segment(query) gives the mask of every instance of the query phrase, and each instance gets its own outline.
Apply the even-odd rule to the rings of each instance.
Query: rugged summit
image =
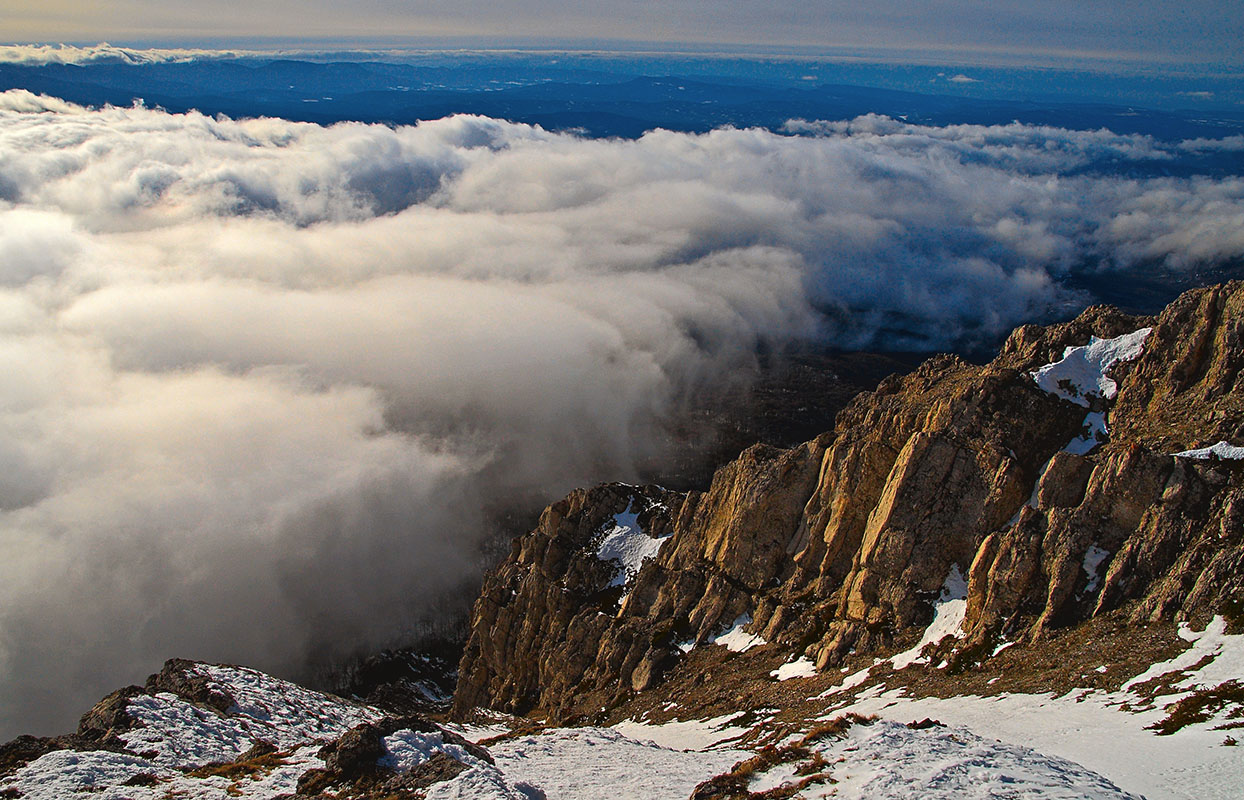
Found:
[[[522,784],[511,785],[496,767],[490,752],[421,716],[389,716],[376,707],[309,690],[248,668],[173,659],[142,686],[128,686],[109,695],[83,716],[76,734],[50,738],[24,736],[0,746],[0,798],[56,800],[81,794],[115,800],[159,800],[163,798],[342,798],[382,798],[469,797],[484,800],[529,800],[543,795]]]
[[[455,700],[458,713],[479,706],[568,720],[592,714],[656,685],[684,651],[750,619],[746,630],[826,669],[854,653],[884,655],[914,643],[938,607],[966,577],[965,607],[951,637],[927,646],[953,669],[969,669],[1006,641],[1033,641],[1112,611],[1135,624],[1237,612],[1244,597],[1244,469],[1229,445],[1198,451],[1221,442],[1244,444],[1244,284],[1235,282],[1186,293],[1154,319],[1096,306],[1065,325],[1017,328],[991,363],[977,367],[952,356],[935,356],[910,375],[888,379],[840,412],[833,430],[793,449],[755,446],[717,472],[707,492],[676,493],[653,487],[609,485],[578,491],[544,511],[535,530],[515,541],[509,558],[489,575],[474,611]],[[607,544],[619,537],[630,540],[629,562]]]

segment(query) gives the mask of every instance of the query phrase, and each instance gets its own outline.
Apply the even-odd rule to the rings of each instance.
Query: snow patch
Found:
[[[1221,441],[1209,447],[1189,450],[1173,454],[1173,456],[1197,459],[1209,459],[1213,457],[1226,460],[1235,460],[1244,459],[1244,447],[1231,445],[1225,441]]]
[[[613,729],[592,727],[548,730],[539,734],[499,743],[490,748],[498,767],[510,783],[523,782],[538,787],[550,798],[573,798],[577,800],[616,800],[620,798],[686,798],[700,782],[729,769],[735,763],[751,754],[732,750],[678,750],[650,741],[639,741],[618,730],[616,725]],[[659,726],[643,726],[633,722],[643,734]]]
[[[654,742],[663,747],[678,750],[695,750],[700,751],[719,748],[729,742],[736,740],[748,732],[748,728],[732,726],[728,724],[739,718],[741,714],[728,714],[705,720],[672,721],[658,724],[645,723],[634,720],[627,720],[613,725],[613,729],[633,739]]]
[[[248,729],[258,738],[264,738],[282,750],[297,746],[309,740],[333,740],[356,725],[379,720],[383,715],[374,709],[344,699],[313,691],[255,670],[243,667],[197,664],[193,671],[209,679],[210,686],[231,696],[236,701],[229,714],[246,718]]]
[[[670,535],[658,538],[651,537],[643,531],[637,520],[640,511],[633,511],[635,505],[633,500],[627,510],[614,515],[612,528],[606,530],[595,554],[600,560],[615,562],[617,569],[608,586],[619,587],[628,585],[635,577],[645,562],[656,556]]]
[[[1218,616],[1200,633],[1182,625],[1179,634],[1193,646],[1173,659],[1155,665],[1125,684],[1120,691],[1077,690],[1058,697],[1048,694],[1006,694],[987,697],[909,698],[902,689],[883,690],[874,686],[849,705],[833,708],[825,718],[844,713],[876,714],[900,722],[927,717],[970,728],[974,733],[1070,760],[1105,777],[1125,791],[1142,794],[1150,800],[1237,800],[1244,770],[1237,748],[1221,746],[1227,732],[1215,727],[1227,722],[1227,709],[1209,720],[1189,725],[1169,735],[1159,736],[1149,727],[1165,719],[1168,707],[1199,688],[1214,687],[1230,680],[1244,681],[1244,635],[1227,635],[1225,622]],[[1173,673],[1175,693],[1161,696],[1156,704],[1134,691],[1141,683]],[[938,797],[918,793],[900,796]],[[1060,796],[1032,793],[1034,797]]]
[[[384,738],[385,755],[378,761],[379,765],[398,771],[407,771],[429,760],[438,753],[441,752],[469,766],[484,764],[460,745],[445,742],[442,732],[420,732],[407,729],[398,731]]]
[[[783,681],[795,678],[808,677],[816,675],[816,670],[815,663],[802,656],[800,658],[782,665],[777,669],[770,672],[770,676],[774,677],[779,681]]]
[[[923,800],[969,800],[1004,797],[1049,800],[1125,800],[1136,796],[1127,794],[1104,777],[1066,759],[1042,754],[1028,747],[987,740],[966,729],[937,727],[916,731],[894,721],[878,721],[868,725],[853,725],[844,739],[823,739],[814,746],[832,766],[833,784],[812,784],[801,795],[810,798],[834,798],[838,800],[893,798],[919,798]]]
[[[257,738],[263,738],[264,729],[258,725],[254,733],[246,720],[226,717],[213,710],[207,710],[186,702],[171,693],[160,693],[154,696],[141,695],[131,699],[126,706],[127,713],[142,725],[119,735],[127,748],[137,753],[149,753],[156,764],[171,767],[191,767],[206,763],[232,760],[249,748]]]
[[[1149,669],[1128,681],[1121,689],[1125,691],[1155,678],[1188,670],[1207,657],[1213,657],[1213,661],[1203,667],[1178,686],[1189,690],[1210,686],[1229,680],[1244,680],[1244,635],[1226,635],[1226,623],[1222,616],[1216,615],[1202,632],[1194,631],[1186,622],[1179,625],[1179,636],[1192,643],[1191,647],[1170,660],[1152,665]]]
[[[744,614],[737,618],[729,629],[723,633],[710,638],[707,643],[724,646],[732,652],[745,652],[755,647],[768,643],[758,635],[745,632],[744,627],[752,622],[750,614]]]
[[[1112,554],[1094,544],[1087,549],[1083,559],[1082,567],[1089,579],[1088,583],[1085,588],[1086,592],[1095,592],[1100,582],[1099,572],[1101,564]]]
[[[1109,430],[1106,421],[1105,411],[1091,411],[1086,415],[1081,434],[1066,445],[1062,451],[1078,455],[1086,455],[1102,443],[1108,440]]]
[[[961,639],[963,635],[962,627],[966,613],[967,584],[957,564],[953,566],[945,579],[936,604],[934,620],[925,630],[920,641],[913,648],[893,656],[890,660],[895,670],[901,670],[912,664],[926,664],[929,660],[920,654],[926,646],[939,642],[948,636]]]
[[[1093,336],[1087,345],[1066,348],[1060,361],[1043,366],[1031,375],[1039,387],[1066,400],[1088,408],[1092,398],[1112,399],[1117,394],[1117,383],[1105,374],[1114,364],[1134,359],[1142,353],[1144,342],[1152,328],[1143,328],[1137,331],[1110,339],[1103,339]]]

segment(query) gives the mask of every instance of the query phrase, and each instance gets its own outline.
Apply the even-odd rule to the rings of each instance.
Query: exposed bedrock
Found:
[[[482,706],[567,720],[590,714],[656,684],[686,646],[705,641],[747,614],[751,631],[825,666],[839,664],[850,651],[883,653],[932,618],[934,601],[955,570],[967,578],[967,613],[951,659],[976,659],[1001,638],[1028,639],[1124,606],[1135,621],[1185,618],[1244,601],[1244,461],[1173,454],[1222,442],[1244,445],[1244,284],[1236,282],[1186,293],[1156,318],[1137,318],[1100,306],[1063,325],[1017,328],[991,364],[977,366],[943,355],[858,397],[838,415],[834,430],[790,450],[754,446],[719,470],[705,493],[610,485],[575,492],[545,511],[536,529],[515,541],[509,558],[490,574],[474,611],[455,701],[456,710]],[[626,534],[650,558],[625,565],[604,544]],[[1051,386],[1039,386],[1032,373],[1061,361],[1067,369],[1052,371]],[[1093,338],[1117,341],[1070,353]]]

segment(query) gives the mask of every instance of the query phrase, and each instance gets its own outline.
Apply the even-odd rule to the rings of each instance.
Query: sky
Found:
[[[783,4],[765,0],[664,0],[452,0],[266,0],[248,3],[226,0],[2,0],[0,10],[5,37],[16,42],[209,43],[217,45],[240,40],[393,41],[461,37],[504,43],[561,40],[707,44],[812,48],[934,55],[941,53],[1035,63],[1061,58],[1121,60],[1142,63],[1242,64],[1244,58],[1237,43],[1244,38],[1244,4],[1237,0],[1008,0],[813,0]]]

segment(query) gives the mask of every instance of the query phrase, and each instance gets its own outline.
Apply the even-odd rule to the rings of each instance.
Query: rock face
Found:
[[[1244,462],[1172,455],[1219,442],[1244,443],[1244,284],[1232,283],[1186,293],[1156,318],[1138,318],[1097,306],[1067,324],[1016,329],[992,363],[976,367],[951,356],[934,357],[909,376],[888,379],[840,412],[834,430],[788,451],[754,446],[718,472],[707,492],[675,493],[653,487],[603,486],[575,493],[545,511],[536,529],[515,542],[509,558],[489,576],[475,608],[454,702],[457,712],[480,706],[570,720],[593,713],[656,684],[684,647],[705,640],[749,614],[749,630],[825,667],[839,664],[849,652],[891,652],[932,620],[934,600],[955,570],[967,578],[967,611],[949,660],[962,666],[982,657],[1002,638],[1022,641],[1121,607],[1135,620],[1179,619],[1232,607],[1244,600]],[[621,579],[612,562],[600,559],[601,544],[628,511],[654,544],[652,556]],[[1064,361],[1040,387],[1032,373]]]

